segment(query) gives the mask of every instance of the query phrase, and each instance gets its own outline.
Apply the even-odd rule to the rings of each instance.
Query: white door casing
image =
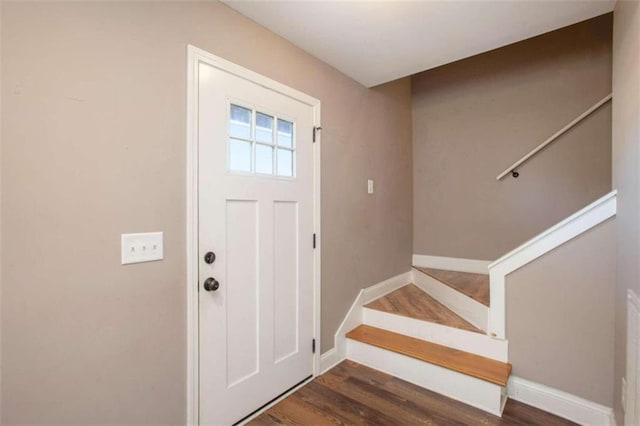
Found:
[[[632,426],[640,423],[640,318],[640,299],[633,290],[627,289],[627,325],[626,348],[626,368],[625,375],[627,388],[623,390],[623,402],[625,414],[624,420],[624,424]]]
[[[313,128],[319,125],[319,101],[193,47],[189,47],[189,130],[191,168],[188,172],[188,269],[190,310],[189,321],[189,395],[188,420],[190,424],[232,424],[315,373],[319,359],[311,350],[312,339],[319,336],[319,247],[313,250],[312,235],[319,232],[319,157],[312,139]],[[294,123],[294,177],[284,177],[229,171],[228,124],[231,104],[251,109],[254,121],[257,112],[265,113]],[[213,276],[221,285],[216,291],[204,291],[203,282]],[[215,263],[204,263],[204,254],[209,251],[216,253]]]

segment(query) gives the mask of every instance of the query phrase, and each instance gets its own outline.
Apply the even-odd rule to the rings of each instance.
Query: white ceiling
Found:
[[[270,1],[223,0],[227,5],[276,33],[364,85],[370,87],[490,50],[612,11],[616,0],[559,0],[491,1],[483,0],[461,1],[392,1],[302,1],[298,0]]]

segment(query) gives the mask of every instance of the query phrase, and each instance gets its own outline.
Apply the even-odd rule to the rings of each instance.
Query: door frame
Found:
[[[313,107],[313,125],[317,128],[321,127],[321,104],[319,100],[271,79],[191,45],[187,45],[187,65],[186,168],[186,261],[187,309],[187,425],[199,425],[199,316],[198,293],[199,280],[198,271],[199,262],[198,253],[198,143],[197,139],[198,129],[198,64],[204,63],[225,71]],[[316,248],[313,254],[313,332],[316,345],[316,350],[313,356],[313,378],[320,374],[320,353],[321,343],[320,339],[321,285],[321,205],[320,132],[317,133],[313,149],[313,225],[316,236]],[[309,245],[313,242],[309,235]]]

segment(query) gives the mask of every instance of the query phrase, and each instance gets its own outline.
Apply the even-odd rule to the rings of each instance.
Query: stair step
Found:
[[[486,306],[490,306],[490,294],[489,275],[436,269],[424,267],[414,266],[414,268],[440,281],[450,287]]]
[[[511,364],[498,361],[444,346],[381,329],[365,325],[361,325],[346,334],[347,338],[404,355],[457,372],[504,387],[511,371]]]
[[[363,307],[367,308],[421,320],[483,334],[483,331],[469,323],[433,298],[412,283],[405,286],[371,302]]]
[[[418,339],[427,341],[504,362],[508,362],[508,345],[506,340],[493,338],[485,333],[474,332],[433,322],[418,319],[406,316],[365,307],[362,311],[362,324],[386,330]],[[358,324],[352,324],[352,328]]]

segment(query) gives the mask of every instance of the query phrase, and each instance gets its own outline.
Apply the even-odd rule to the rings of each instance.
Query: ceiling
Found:
[[[616,0],[557,0],[491,1],[483,0],[461,1],[391,1],[337,1],[263,0],[259,1],[223,0],[226,4],[364,85],[370,87],[490,50],[612,11]]]

